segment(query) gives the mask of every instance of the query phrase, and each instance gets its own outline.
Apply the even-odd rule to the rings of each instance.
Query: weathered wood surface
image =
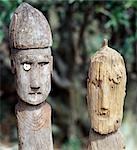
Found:
[[[18,126],[19,142],[19,149],[22,150],[53,150],[52,136],[51,121],[51,107],[48,103],[44,102],[39,105],[34,106],[32,105],[28,105],[28,104],[21,101],[16,105],[16,113]]]
[[[108,47],[108,43],[105,39],[104,42],[103,46],[91,59],[88,77],[87,84],[87,100],[91,126],[90,136],[89,137],[88,150],[121,150],[125,149],[125,147],[122,136],[118,130],[121,124],[123,116],[123,107],[125,94],[126,80],[126,71],[124,61],[122,57],[118,52],[113,49]]]
[[[51,125],[51,106],[45,102],[50,92],[51,88],[51,82],[52,66],[53,58],[51,54],[52,37],[49,25],[46,19],[43,14],[33,7],[26,3],[22,3],[16,10],[12,18],[9,30],[9,38],[11,50],[11,60],[12,72],[14,73],[16,82],[16,87],[17,93],[19,97],[19,101],[16,107],[16,113],[18,129],[19,146],[19,150],[53,150],[52,132]]]
[[[12,18],[10,26],[9,39],[10,37],[10,44],[11,48],[21,49],[34,48],[43,48],[48,47],[52,45],[52,37],[50,27],[46,19],[42,13],[38,10],[34,8],[30,5],[26,3],[22,3],[16,10]]]
[[[43,49],[38,49],[20,50],[20,51],[16,53],[12,53],[12,59],[13,63],[12,65],[12,69],[15,74],[16,82],[16,90],[18,95],[21,100],[25,102],[33,105],[37,105],[45,101],[49,94],[51,89],[51,80],[52,66],[52,62],[51,49],[50,48],[47,48]]]
[[[118,52],[113,49],[108,47],[107,42],[106,40],[103,46],[91,59],[88,77],[87,86],[87,98],[89,115],[91,120],[91,128],[97,132],[101,134],[107,134],[115,131],[120,127],[123,116],[123,107],[125,94],[126,80],[126,74],[125,65],[122,57]]]
[[[121,134],[119,130],[113,133],[108,134],[104,135],[102,135],[92,130],[91,129],[90,134],[89,140],[90,138],[88,145],[88,150],[123,150],[125,149],[125,145],[123,140],[123,136]]]

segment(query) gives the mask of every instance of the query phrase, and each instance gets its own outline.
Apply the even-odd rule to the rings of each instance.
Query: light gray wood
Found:
[[[10,43],[11,48],[21,49],[34,48],[43,48],[48,47],[52,45],[52,37],[50,27],[46,19],[42,13],[38,10],[34,8],[30,5],[24,2],[18,7],[13,15],[10,25],[9,33]]]
[[[16,53],[12,53],[12,57],[11,58],[13,63],[12,65],[12,69],[15,74],[16,80],[16,87],[17,93],[19,97],[21,100],[30,104],[35,105],[39,104],[44,101],[45,101],[49,94],[51,89],[51,82],[52,66],[52,62],[53,62],[51,54],[51,50],[50,48],[47,48],[43,49],[38,49],[20,50]],[[25,67],[30,67],[28,68]]]
[[[50,27],[46,19],[42,13],[28,4],[23,2],[16,10],[12,18],[9,30],[9,38],[11,50],[11,60],[12,72],[14,73],[16,82],[16,88],[19,99],[18,98],[18,103],[16,106],[16,112],[18,132],[19,146],[19,150],[53,150],[52,130],[51,125],[51,106],[45,101],[50,93],[51,87],[51,75],[53,70],[52,66],[53,62],[53,58],[51,54],[52,39]]]
[[[19,142],[19,149],[22,150],[53,150],[52,134],[51,123],[51,107],[48,103],[44,102],[36,106],[30,105],[21,101],[16,105],[16,113],[18,126]]]

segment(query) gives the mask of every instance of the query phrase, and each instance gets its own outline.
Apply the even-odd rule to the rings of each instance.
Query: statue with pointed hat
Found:
[[[16,10],[13,15],[10,26],[9,31],[9,38],[11,50],[11,58],[12,72],[14,73],[16,82],[16,88],[19,99],[15,109],[17,118],[18,128],[19,146],[19,150],[53,150],[52,132],[51,125],[51,106],[45,101],[49,94],[51,89],[51,79],[53,59],[51,52],[52,40],[52,36],[49,24],[48,22],[42,13],[30,5],[26,3],[22,3]]]

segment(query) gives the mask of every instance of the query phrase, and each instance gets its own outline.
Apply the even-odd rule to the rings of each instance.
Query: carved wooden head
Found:
[[[87,96],[88,105],[88,109],[91,121],[91,125],[93,129],[101,134],[107,134],[113,132],[117,130],[121,124],[122,119],[123,115],[123,106],[125,94],[126,78],[126,72],[124,62],[122,57],[118,52],[107,46],[107,42],[106,44],[101,48],[101,50],[96,53],[91,59],[89,71],[89,78],[87,84],[88,91]]]
[[[22,3],[17,9],[14,14],[11,22],[9,32],[11,51],[12,70],[15,75],[16,81],[16,89],[20,99],[30,104],[36,105],[41,103],[46,100],[47,96],[48,96],[51,89],[51,79],[52,67],[53,59],[51,54],[51,50],[52,40],[50,28],[48,23],[46,19],[41,12],[26,3]]]

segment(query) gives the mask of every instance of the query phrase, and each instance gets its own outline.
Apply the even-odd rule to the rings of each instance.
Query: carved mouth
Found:
[[[40,92],[31,92],[28,94],[33,95],[39,94],[38,95],[43,94]]]
[[[98,116],[105,118],[109,117],[110,112],[108,110],[106,111],[98,112],[97,115]]]

